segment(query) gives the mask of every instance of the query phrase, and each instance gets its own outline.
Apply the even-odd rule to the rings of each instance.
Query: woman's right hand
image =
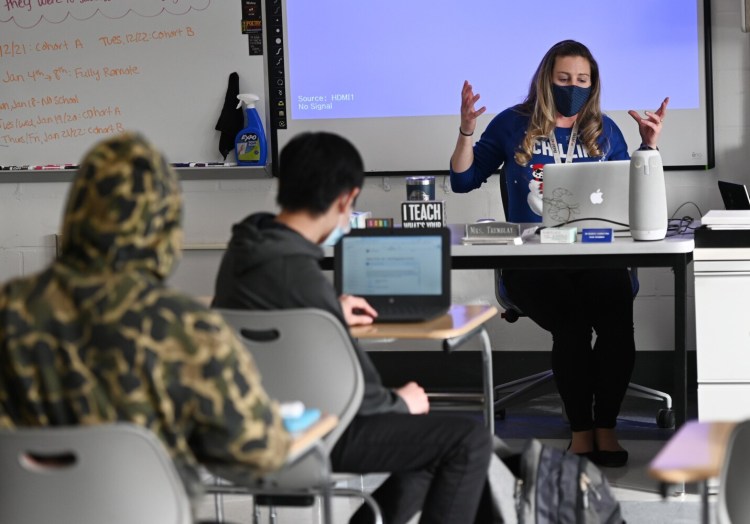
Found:
[[[472,85],[467,81],[464,82],[462,90],[461,117],[461,130],[464,135],[472,135],[476,127],[476,119],[485,112],[486,108],[485,105],[475,111],[475,104],[480,98],[480,94],[474,94]]]

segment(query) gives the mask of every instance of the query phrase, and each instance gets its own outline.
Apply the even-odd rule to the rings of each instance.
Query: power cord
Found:
[[[679,218],[675,218],[682,208],[687,205],[691,205],[695,207],[699,217],[704,216],[699,206],[694,201],[687,201],[679,206],[668,220],[667,236],[675,236],[682,235],[695,230],[697,227],[692,224],[697,220],[688,215]]]
[[[629,231],[629,224],[623,223],[608,219],[596,217],[585,217],[567,221],[553,226],[543,226],[538,228],[537,234],[543,229],[547,227],[554,228],[565,227],[569,225],[577,222],[586,221],[596,221],[605,222],[624,227],[626,229],[613,229],[613,233],[618,233],[625,232]]]

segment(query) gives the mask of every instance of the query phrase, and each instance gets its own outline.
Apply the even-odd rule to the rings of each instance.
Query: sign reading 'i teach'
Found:
[[[401,211],[402,227],[407,228],[437,228],[442,227],[446,224],[445,211],[445,201],[406,201],[401,203]]]

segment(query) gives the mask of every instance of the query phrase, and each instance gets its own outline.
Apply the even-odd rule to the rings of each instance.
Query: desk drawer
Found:
[[[719,381],[728,382],[750,382],[750,271],[746,273],[695,273],[695,304],[696,326],[697,365],[698,382],[707,382]]]
[[[738,421],[750,419],[750,384],[706,384],[698,383],[698,417],[700,421]]]

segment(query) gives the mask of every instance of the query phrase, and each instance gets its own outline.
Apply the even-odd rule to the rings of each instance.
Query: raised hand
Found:
[[[657,147],[659,137],[662,129],[666,114],[669,101],[669,97],[666,97],[663,101],[660,106],[655,112],[645,111],[645,118],[641,117],[634,109],[627,112],[637,121],[639,128],[639,132],[641,136],[643,144],[653,148]]]
[[[476,119],[485,112],[486,108],[484,105],[476,111],[475,105],[480,98],[480,94],[474,94],[472,85],[467,81],[465,81],[462,90],[461,115],[461,130],[463,135],[472,135],[476,127]]]

